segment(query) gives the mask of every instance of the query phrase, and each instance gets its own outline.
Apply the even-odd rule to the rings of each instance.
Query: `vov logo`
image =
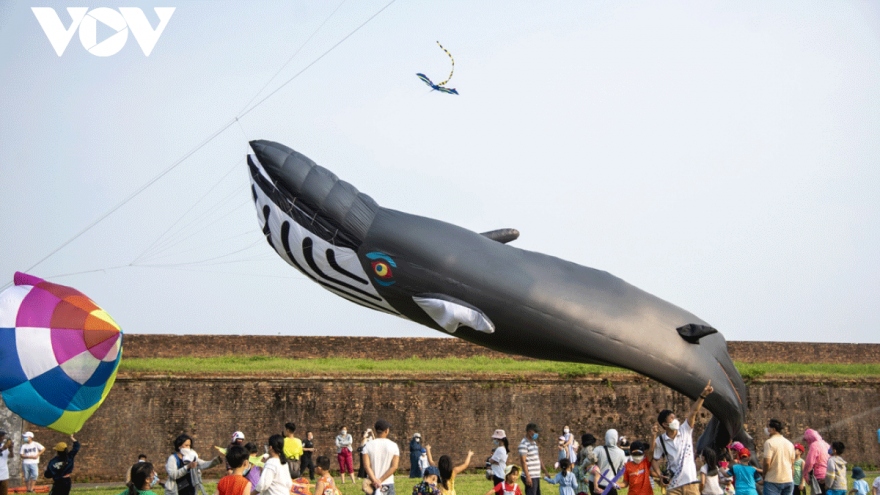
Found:
[[[154,10],[159,19],[158,25],[154,30],[141,8],[121,7],[117,10],[101,7],[90,10],[86,7],[68,7],[67,11],[72,20],[70,26],[65,27],[55,10],[50,7],[33,7],[32,10],[52,46],[59,57],[64,53],[74,34],[78,30],[81,44],[92,55],[103,57],[111,56],[119,52],[127,42],[130,30],[145,56],[149,56],[175,10],[175,7],[155,7]],[[100,42],[97,41],[99,22],[116,32]]]

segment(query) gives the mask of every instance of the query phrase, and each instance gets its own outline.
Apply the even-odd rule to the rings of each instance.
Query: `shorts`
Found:
[[[38,476],[38,464],[23,464],[23,476],[24,480],[37,480]]]
[[[675,488],[667,491],[667,495],[700,495],[699,487],[699,483],[689,483],[691,484],[682,485]]]

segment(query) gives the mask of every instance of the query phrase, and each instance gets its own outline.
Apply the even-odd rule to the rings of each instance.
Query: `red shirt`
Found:
[[[639,465],[631,461],[627,462],[624,467],[624,473],[622,477],[627,484],[629,489],[629,495],[653,495],[653,489],[651,485],[650,476],[651,460],[646,456]]]
[[[248,479],[240,475],[227,475],[220,480],[217,486],[218,495],[250,495],[244,493],[246,487],[250,482]]]
[[[499,495],[521,495],[519,484],[515,483],[511,485],[505,482],[501,482],[494,487],[494,492]]]

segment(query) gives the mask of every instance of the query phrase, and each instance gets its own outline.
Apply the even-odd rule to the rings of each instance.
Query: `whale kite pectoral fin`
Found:
[[[464,326],[485,333],[494,333],[495,327],[491,320],[480,310],[462,301],[443,294],[422,294],[413,296],[414,302],[418,305],[442,328],[450,334],[455,333],[459,327]]]
[[[712,327],[707,325],[688,324],[677,328],[677,331],[684,340],[692,344],[698,344],[700,339],[711,334],[717,333],[718,331]]]
[[[492,240],[505,244],[512,241],[517,239],[520,234],[518,230],[510,228],[506,229],[500,229],[481,233],[481,235],[486,237]]]

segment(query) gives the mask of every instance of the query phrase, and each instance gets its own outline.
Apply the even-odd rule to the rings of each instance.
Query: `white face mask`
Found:
[[[568,428],[564,428],[564,430],[563,430],[565,434],[566,434],[570,433],[570,429]]]
[[[347,431],[346,430],[342,430],[341,433],[342,436],[346,436],[347,435]]]
[[[678,419],[675,419],[669,423],[668,428],[674,431],[678,431],[680,427],[680,423]]]
[[[189,459],[193,457],[193,450],[190,448],[180,448],[179,451],[181,455],[184,459]]]
[[[632,458],[633,462],[637,464],[641,463],[644,459],[644,455],[641,455],[637,456],[633,456]]]
[[[152,487],[156,485],[159,481],[159,475],[154,473],[150,483],[150,487]]]
[[[770,436],[770,431],[768,427],[764,427],[764,432],[766,436]]]

